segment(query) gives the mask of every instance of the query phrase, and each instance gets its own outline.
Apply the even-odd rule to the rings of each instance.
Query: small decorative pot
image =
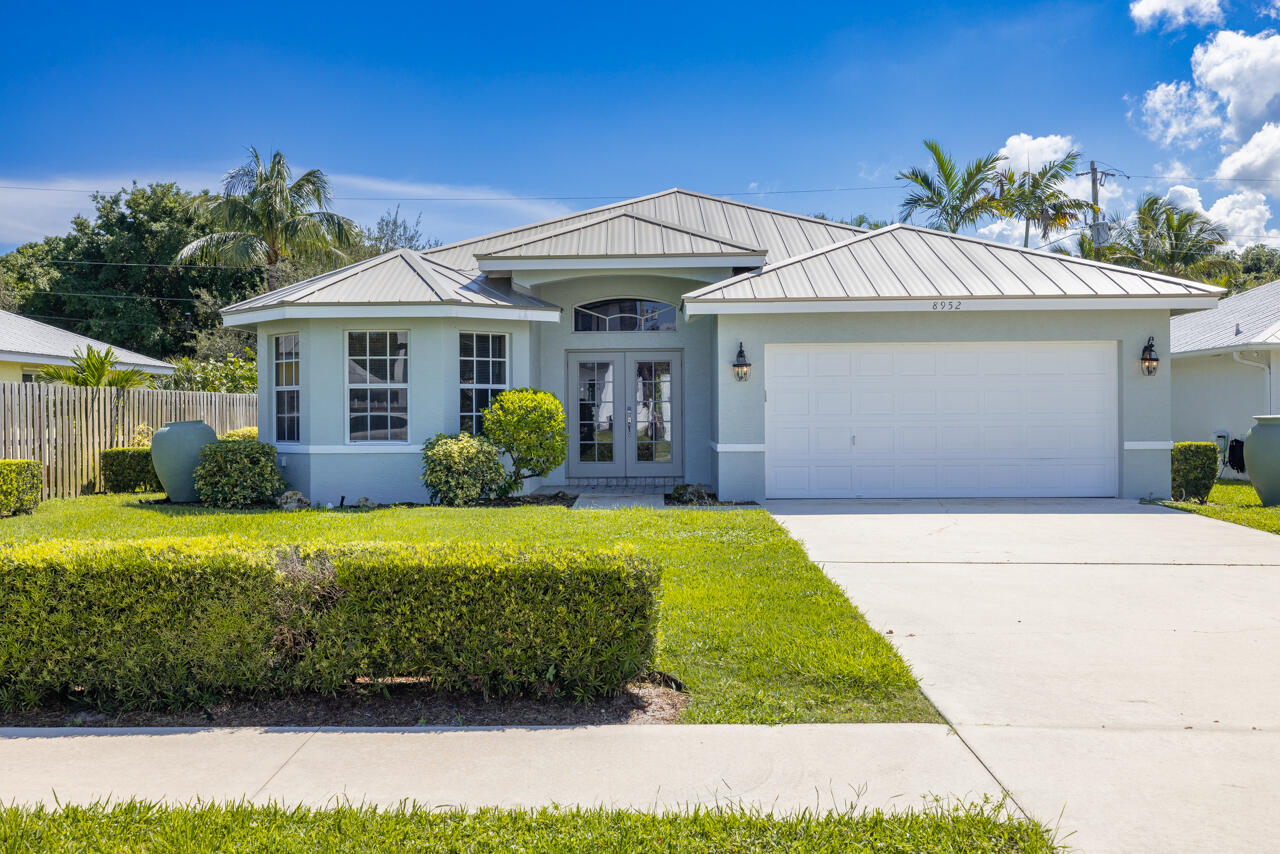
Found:
[[[1256,423],[1245,437],[1244,454],[1246,471],[1264,506],[1280,505],[1280,415],[1255,416]]]
[[[198,463],[201,449],[206,445],[218,441],[215,431],[203,421],[193,420],[167,423],[153,434],[151,447],[152,461],[157,475],[170,501],[176,503],[188,503],[198,501],[194,483],[194,470]]]

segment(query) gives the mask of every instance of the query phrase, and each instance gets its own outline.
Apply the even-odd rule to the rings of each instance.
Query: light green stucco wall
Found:
[[[1171,389],[1168,353],[1169,315],[1167,310],[1083,311],[1080,310],[1028,312],[997,311],[846,313],[718,316],[714,365],[718,419],[712,439],[720,445],[761,445],[765,442],[764,389],[768,371],[765,343],[1029,341],[1118,341],[1119,441],[1168,441],[1171,437],[1170,408]],[[759,500],[764,497],[765,471],[763,450],[723,451],[716,453],[716,486],[721,497],[730,500]],[[1120,494],[1127,498],[1169,495],[1169,452],[1165,450],[1120,450]],[[1154,336],[1165,367],[1153,377],[1143,376],[1137,361],[1148,336]],[[754,367],[749,382],[737,382],[729,369],[741,340]]]
[[[1255,423],[1253,416],[1278,411],[1280,396],[1276,367],[1280,367],[1280,353],[1264,351],[1244,351],[1240,358],[1272,367],[1268,370],[1239,363],[1229,354],[1209,356],[1183,357],[1171,360],[1172,388],[1172,428],[1174,441],[1210,441],[1215,432],[1226,431],[1233,438],[1243,439]],[[1274,387],[1268,390],[1268,381]]]

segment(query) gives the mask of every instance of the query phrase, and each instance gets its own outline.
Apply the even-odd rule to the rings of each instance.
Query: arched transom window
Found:
[[[676,306],[661,301],[631,298],[618,298],[598,301],[578,306],[574,312],[574,331],[579,332],[623,332],[674,331],[676,327]]]

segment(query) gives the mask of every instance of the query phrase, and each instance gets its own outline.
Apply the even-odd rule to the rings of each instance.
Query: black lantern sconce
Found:
[[[746,381],[749,377],[752,365],[747,359],[742,342],[740,342],[737,354],[732,366],[735,377],[738,381]]]
[[[1143,373],[1147,376],[1152,376],[1156,374],[1159,364],[1159,360],[1155,346],[1154,337],[1150,336],[1142,351],[1140,362]]]

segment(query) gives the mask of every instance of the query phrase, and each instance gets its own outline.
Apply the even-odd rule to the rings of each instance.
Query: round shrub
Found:
[[[229,508],[241,508],[272,503],[288,486],[276,465],[276,448],[270,444],[249,440],[233,440],[210,443],[201,449],[199,462],[194,471],[196,491],[202,503],[210,507]]]
[[[225,441],[241,441],[245,440],[254,441],[258,441],[258,429],[255,425],[231,430],[219,436],[219,439]]]
[[[1171,481],[1172,499],[1177,500],[1205,502],[1213,488],[1219,467],[1218,455],[1219,451],[1218,446],[1212,442],[1181,442],[1175,444],[1172,452],[1171,469]]]
[[[441,433],[426,442],[423,448],[424,468],[422,478],[436,503],[451,506],[469,506],[502,493],[507,485],[507,474],[499,458],[500,450],[484,438],[463,433],[455,436]]]
[[[108,493],[160,492],[162,488],[154,468],[149,445],[102,450],[100,457],[100,468],[102,487]]]
[[[565,462],[569,450],[564,409],[558,399],[549,392],[528,388],[508,390],[497,396],[483,414],[485,436],[512,460],[513,470],[505,488],[506,495],[518,492],[527,477],[543,477]]]
[[[19,459],[0,459],[0,515],[27,513],[31,513],[40,502],[42,487],[42,466],[39,461]]]

